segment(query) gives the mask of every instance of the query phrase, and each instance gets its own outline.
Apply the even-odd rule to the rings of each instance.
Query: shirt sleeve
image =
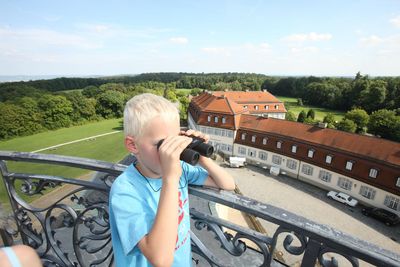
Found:
[[[205,169],[200,166],[193,166],[185,162],[181,162],[182,166],[183,173],[188,181],[188,184],[199,185],[204,185],[204,183],[207,177],[208,177],[208,173]]]
[[[116,187],[111,198],[111,206],[113,210],[116,226],[122,245],[125,255],[130,253],[144,236],[149,233],[154,222],[154,216],[150,213],[150,209],[147,207],[146,200],[140,196],[136,190],[127,190],[127,188],[120,190]]]

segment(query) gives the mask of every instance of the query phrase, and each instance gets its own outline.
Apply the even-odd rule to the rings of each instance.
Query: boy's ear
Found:
[[[137,145],[136,140],[135,138],[130,136],[126,136],[125,139],[125,146],[129,152],[134,153],[132,154],[136,154],[138,153],[138,149]]]

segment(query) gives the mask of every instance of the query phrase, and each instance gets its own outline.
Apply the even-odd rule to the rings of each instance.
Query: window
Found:
[[[250,149],[249,147],[248,152],[248,156],[252,157],[256,157],[256,151],[254,149]]]
[[[351,161],[347,161],[346,164],[346,168],[345,166],[346,170],[350,170],[351,171],[353,167],[353,162]]]
[[[262,142],[264,146],[265,144],[266,146],[268,139],[268,138],[264,137]]]
[[[238,150],[239,154],[246,155],[246,148],[242,147],[239,147]]]
[[[399,206],[400,200],[400,198],[395,198],[397,197],[387,195],[385,198],[384,203],[384,205],[394,210],[400,210],[400,204]]]
[[[258,104],[257,106],[256,104],[254,107],[255,110],[258,110],[259,108]]]
[[[313,172],[313,167],[309,166],[311,165],[304,164],[302,167],[302,173],[306,174],[307,175],[312,176]]]
[[[257,136],[253,135],[251,140],[253,143],[256,142],[256,137]]]
[[[292,145],[291,153],[292,151],[292,153],[296,153],[297,151],[297,145]]]
[[[331,164],[332,162],[332,156],[331,155],[327,155],[325,161],[327,164]]]
[[[214,134],[214,132],[213,128],[207,127],[207,134]]]
[[[272,161],[274,164],[281,165],[282,159],[280,156],[274,155],[272,157]]]
[[[262,151],[259,151],[259,158],[262,160],[267,160],[267,153]]]
[[[399,187],[400,187],[400,177],[397,178],[396,186]]]
[[[233,131],[229,130],[226,130],[226,136],[229,137],[233,138]]]
[[[242,106],[246,109],[249,107],[246,105]]]
[[[277,141],[277,143],[276,147],[279,149],[281,149],[282,145],[282,141]]]
[[[373,200],[375,196],[376,192],[377,191],[372,189],[372,188],[366,186],[362,186],[361,185],[359,194],[368,199],[369,199]]]
[[[275,105],[275,108],[276,110],[279,109],[279,105]]]
[[[221,130],[221,136],[226,136],[226,130],[222,129]]]
[[[351,190],[352,186],[352,182],[348,179],[341,177],[340,176],[337,184],[337,185],[342,188],[346,190]]]
[[[313,158],[315,150],[313,149],[309,149],[308,152],[308,156],[309,158]]]
[[[225,124],[226,122],[226,117],[222,117],[222,123]]]
[[[207,120],[209,123],[211,121],[211,117],[212,116],[208,115]]]
[[[218,117],[216,115],[214,118],[214,122],[217,123],[218,123]]]
[[[323,180],[321,181],[330,182],[331,180],[332,174],[329,172],[324,170],[320,170],[319,175],[319,179]]]
[[[378,173],[378,170],[373,168],[371,168],[369,173],[369,177],[374,178],[376,178]]]
[[[265,105],[264,108],[265,110],[269,110],[269,105]]]
[[[288,168],[293,170],[297,168],[297,162],[295,160],[289,159],[288,158],[286,165]]]
[[[246,138],[246,133],[242,133],[241,138],[243,140],[247,139]]]

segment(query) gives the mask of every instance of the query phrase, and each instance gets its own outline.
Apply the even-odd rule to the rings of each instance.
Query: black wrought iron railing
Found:
[[[124,170],[127,166],[88,159],[56,155],[0,151],[0,169],[11,207],[12,213],[8,221],[0,230],[4,246],[19,243],[24,243],[36,249],[45,266],[110,266],[114,264],[108,216],[108,193],[114,178]],[[234,193],[196,187],[188,189],[191,196],[192,246],[194,263],[200,266],[287,266],[279,248],[287,255],[292,255],[301,258],[296,266],[357,266],[361,265],[372,266],[400,266],[400,255],[394,253],[330,227],[316,223],[282,209]],[[95,179],[89,181],[59,176],[15,172],[7,170],[9,161],[16,161],[67,166],[96,171]],[[269,234],[261,233],[227,220],[220,218],[206,209],[216,203],[220,204],[276,225],[276,232]],[[32,202],[24,200],[26,196],[41,194],[50,187],[58,188],[38,200]]]

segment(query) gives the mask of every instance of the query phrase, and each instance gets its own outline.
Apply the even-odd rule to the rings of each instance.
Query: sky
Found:
[[[69,76],[133,74],[153,72],[191,72],[195,73],[230,72],[256,73],[274,75],[354,76],[358,72],[372,76],[400,76],[400,0],[263,0],[234,0],[230,1],[214,0],[203,0],[125,1],[79,0],[57,1],[0,0],[0,75],[52,75]]]

